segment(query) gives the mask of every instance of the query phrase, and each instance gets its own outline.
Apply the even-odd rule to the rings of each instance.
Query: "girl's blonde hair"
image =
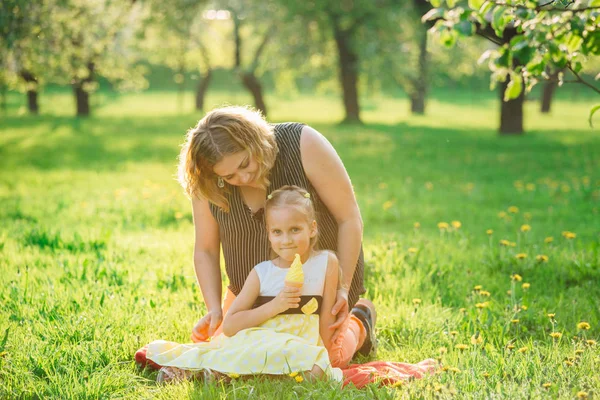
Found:
[[[247,107],[229,106],[212,110],[201,119],[196,126],[188,131],[179,156],[178,180],[189,197],[205,198],[227,212],[231,209],[226,196],[228,188],[219,188],[217,182],[218,176],[213,172],[213,167],[226,156],[247,150],[252,158],[258,165],[257,181],[265,188],[270,184],[267,176],[274,164],[278,151],[272,126],[267,123],[260,112]]]
[[[265,206],[265,216],[268,216],[269,211],[274,208],[285,207],[294,207],[296,208],[305,215],[309,224],[316,220],[316,214],[313,202],[311,199],[310,193],[304,189],[293,185],[285,185],[271,193],[268,197]],[[318,226],[317,229],[317,233],[310,241],[311,250],[314,248],[318,240]]]

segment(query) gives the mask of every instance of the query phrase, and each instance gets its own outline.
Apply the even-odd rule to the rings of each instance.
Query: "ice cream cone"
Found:
[[[294,260],[291,265],[289,270],[286,275],[285,280],[285,285],[293,287],[302,288],[304,280],[304,276],[303,272],[301,259],[299,254],[296,254]]]

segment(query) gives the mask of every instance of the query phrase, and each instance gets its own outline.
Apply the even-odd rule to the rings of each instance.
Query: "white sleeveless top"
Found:
[[[301,295],[306,296],[310,295],[322,296],[323,294],[328,258],[328,251],[315,252],[303,265],[304,283]],[[254,268],[260,280],[260,296],[276,296],[280,293],[284,286],[285,277],[290,268],[282,268],[278,267],[270,260],[259,263]]]

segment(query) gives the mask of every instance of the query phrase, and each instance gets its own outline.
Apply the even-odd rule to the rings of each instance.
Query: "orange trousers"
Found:
[[[364,342],[366,335],[366,330],[361,321],[352,314],[348,314],[340,329],[340,332],[336,339],[327,350],[333,367],[343,368],[347,367],[356,352]],[[226,314],[236,296],[228,289],[223,304],[223,315]],[[222,332],[222,324],[215,333],[215,336]]]

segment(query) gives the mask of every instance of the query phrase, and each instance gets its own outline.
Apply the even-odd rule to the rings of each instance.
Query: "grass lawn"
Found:
[[[16,94],[9,97],[9,113],[0,118],[0,398],[358,398],[571,398],[600,395],[600,249],[600,134],[586,126],[591,102],[556,101],[552,115],[540,115],[537,102],[526,104],[526,136],[498,137],[498,105],[490,94],[453,93],[429,104],[427,116],[411,116],[405,99],[374,98],[363,102],[364,126],[339,126],[342,113],[337,97],[269,99],[271,121],[297,120],[311,124],[329,138],[343,159],[354,184],[364,220],[367,295],[378,307],[379,359],[414,362],[430,357],[440,359],[444,368],[431,377],[394,388],[340,389],[330,383],[271,382],[259,379],[225,385],[182,384],[157,387],[154,372],[137,370],[132,357],[137,347],[159,338],[187,342],[192,325],[205,311],[191,264],[193,229],[189,203],[174,179],[177,152],[184,134],[202,115],[192,111],[189,94],[180,113],[175,92],[152,92],[134,95],[97,94],[94,99],[95,114],[87,119],[74,119],[70,93],[47,93],[42,97],[42,116],[19,115]],[[210,94],[206,104],[247,103],[246,94]]]

